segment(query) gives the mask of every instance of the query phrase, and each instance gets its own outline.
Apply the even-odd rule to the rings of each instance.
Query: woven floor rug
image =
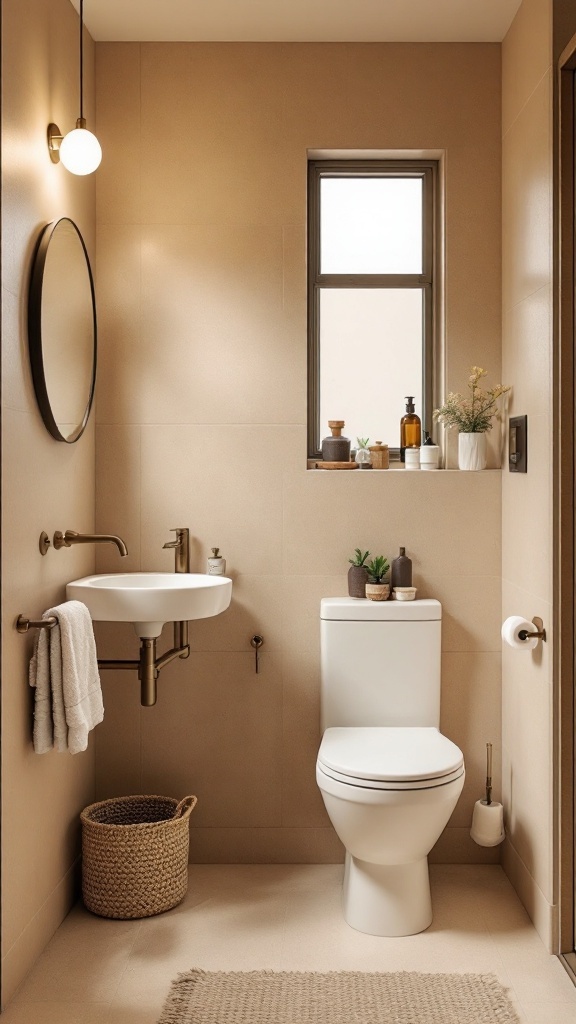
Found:
[[[518,1018],[503,987],[493,975],[451,974],[335,972],[319,973],[259,971],[245,972],[208,972],[193,970],[179,976],[172,984],[159,1024],[519,1024]]]

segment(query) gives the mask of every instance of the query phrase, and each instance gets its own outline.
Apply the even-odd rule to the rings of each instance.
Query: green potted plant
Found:
[[[349,596],[356,598],[365,598],[365,587],[368,580],[368,570],[365,563],[370,553],[367,549],[364,553],[358,548],[356,548],[354,558],[349,559],[350,565],[348,572],[348,588]]]
[[[368,447],[369,439],[368,437],[365,438],[357,437],[357,442],[358,446],[355,457],[355,461],[362,468],[371,468],[371,458],[370,451]]]
[[[465,397],[459,393],[449,393],[444,404],[432,414],[434,419],[451,428],[456,426],[459,432],[458,445],[458,464],[460,470],[483,470],[486,465],[486,432],[492,428],[492,420],[499,415],[498,399],[511,390],[511,386],[498,384],[494,387],[486,389],[481,387],[480,382],[488,373],[480,367],[473,366],[468,380],[469,396]]]
[[[381,555],[375,557],[373,560],[367,563],[368,579],[365,588],[365,595],[368,599],[379,601],[385,600],[389,597],[390,589],[390,584],[384,579],[389,570],[389,564],[385,556]]]

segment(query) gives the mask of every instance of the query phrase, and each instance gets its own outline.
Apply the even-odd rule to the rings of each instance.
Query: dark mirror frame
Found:
[[[46,225],[40,236],[33,256],[28,299],[28,342],[32,376],[37,402],[44,424],[53,438],[66,443],[75,443],[82,435],[87,425],[94,397],[96,376],[97,352],[97,324],[94,282],[89,257],[83,237],[76,223],[68,217],[62,217]],[[47,389],[42,344],[42,305],[44,272],[50,242],[57,227],[62,221],[68,221],[76,231],[85,256],[91,295],[93,319],[93,349],[92,372],[88,401],[81,421],[72,435],[66,437],[62,434],[55,419]],[[61,300],[65,303],[65,294]]]

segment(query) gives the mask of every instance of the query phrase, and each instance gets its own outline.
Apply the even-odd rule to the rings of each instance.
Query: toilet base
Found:
[[[432,911],[427,857],[410,864],[390,865],[371,864],[354,858],[347,851],[343,889],[343,908],[344,918],[351,927],[368,934],[393,937],[414,934],[424,930],[432,923]]]

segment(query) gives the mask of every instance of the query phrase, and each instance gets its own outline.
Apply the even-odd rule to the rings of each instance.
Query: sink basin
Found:
[[[232,580],[226,577],[191,573],[148,573],[147,572],[94,575],[70,582],[66,587],[67,599],[82,601],[89,609],[92,619],[98,621],[120,621],[132,623],[139,637],[158,637],[165,622],[183,621],[211,617],[224,611],[230,605],[232,590]]]

